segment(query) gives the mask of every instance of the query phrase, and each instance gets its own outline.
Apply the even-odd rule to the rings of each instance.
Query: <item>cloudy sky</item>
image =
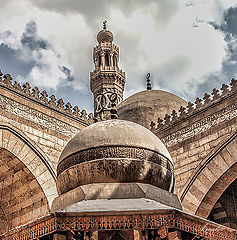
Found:
[[[27,81],[33,86],[37,86],[42,90],[46,89],[49,94],[55,94],[57,98],[62,97],[66,102],[70,101],[74,105],[78,105],[80,109],[92,110],[92,96],[89,89],[89,72],[93,70],[92,55],[92,49],[96,44],[96,35],[101,28],[103,19],[108,20],[108,29],[114,33],[114,43],[120,47],[120,68],[126,72],[127,79],[125,97],[145,88],[145,76],[147,72],[151,73],[153,89],[160,89],[169,91],[182,97],[189,101],[193,101],[197,96],[202,97],[205,92],[210,92],[214,87],[219,89],[222,83],[229,83],[232,77],[236,77],[237,63],[237,0],[84,0],[0,0],[1,11],[0,20],[0,68],[5,74],[10,73],[16,81],[23,83]]]

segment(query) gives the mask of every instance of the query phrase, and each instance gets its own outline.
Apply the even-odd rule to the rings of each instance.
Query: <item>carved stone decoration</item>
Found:
[[[39,95],[40,91],[39,91],[38,87],[34,87],[32,90],[32,96],[36,99],[38,100],[39,99]]]
[[[193,108],[194,104],[190,102],[188,102],[187,109],[187,114],[190,115],[194,112],[194,106]]]
[[[14,101],[6,97],[0,95],[0,111],[2,115],[7,114],[11,114],[24,119],[29,120],[41,126],[58,132],[64,135],[71,137],[75,135],[78,131],[78,129],[70,125],[52,117],[47,115],[27,106],[20,103]]]
[[[93,148],[89,150],[81,151],[77,153],[72,155],[59,163],[57,170],[58,175],[70,167],[78,164],[90,161],[97,159],[116,158],[124,158],[137,159],[151,161],[158,164],[171,171],[173,170],[173,168],[172,164],[168,163],[167,164],[167,160],[169,162],[169,160],[156,152],[145,149],[132,147],[117,147],[109,146],[107,147],[103,147]]]
[[[11,83],[12,78],[10,74],[5,74],[4,77],[4,82],[7,86],[11,87],[12,85],[12,81]]]
[[[165,125],[169,125],[171,121],[170,122],[171,116],[167,114],[166,113],[164,120],[165,118]]]
[[[103,147],[97,147],[80,151],[67,157],[59,162],[57,169],[57,188],[60,195],[79,186],[94,183],[126,182],[137,182],[151,184],[166,190],[169,191],[173,176],[173,165],[170,160],[158,152],[142,148],[123,146],[107,146]],[[69,172],[75,172],[79,177],[72,176]],[[72,180],[70,176],[74,177]]]
[[[57,108],[61,110],[64,110],[64,102],[62,98],[60,98],[57,102]]]
[[[27,83],[23,84],[23,90],[26,95],[30,95],[30,90],[31,88],[29,82],[25,82]]]
[[[213,100],[215,101],[215,100],[219,99],[220,96],[219,91],[218,89],[214,88],[212,91]]]
[[[156,130],[155,129],[156,124],[152,121],[150,125],[150,130],[152,131]]]
[[[46,104],[48,104],[48,98],[47,100],[48,95],[46,91],[45,90],[40,93],[41,95],[40,100]]]
[[[157,121],[158,125],[158,128],[162,128],[164,126],[163,121],[164,120],[160,118],[159,117]]]
[[[204,102],[204,105],[209,105],[211,102],[210,98],[210,94],[206,93],[205,93],[203,98]]]
[[[230,84],[231,88],[232,93],[233,92],[237,90],[237,80],[233,78],[232,79]]]
[[[19,83],[15,81],[13,87],[18,91],[22,91],[22,89]]]
[[[180,113],[179,118],[182,119],[186,117],[186,113],[185,110],[186,108],[182,106],[181,106],[179,111]]]
[[[208,239],[229,240],[235,240],[236,238],[235,231],[229,229],[224,226],[218,225],[202,219],[196,219],[192,216],[188,216],[177,211],[175,212],[166,212],[157,212],[145,214],[146,213],[120,215],[96,216],[97,215],[89,216],[61,216],[57,214],[46,217],[37,221],[32,224],[28,224],[10,231],[4,235],[4,239],[9,240],[22,240],[42,238],[56,232],[67,232],[69,227],[73,231],[104,231],[133,229],[148,230],[161,229],[165,232],[169,229],[172,231],[183,231],[194,234],[195,237]],[[170,236],[170,230],[168,235]]]
[[[86,110],[83,109],[81,112],[81,115],[82,119],[87,120],[87,115]]]
[[[66,106],[65,111],[70,114],[72,113],[72,106],[70,102],[68,102],[65,106],[65,108]]]
[[[89,124],[93,124],[94,122],[94,117],[92,113],[88,114],[88,120]]]
[[[178,118],[178,117],[177,113],[174,109],[171,114],[172,116],[172,121],[176,121]]]
[[[223,83],[221,88],[222,92],[223,97],[224,96],[228,94],[229,92],[228,85],[224,84]]]
[[[197,97],[195,101],[196,107],[196,109],[194,110],[196,110],[202,107],[202,100],[201,99]]]
[[[50,98],[49,103],[50,106],[55,107],[56,107],[56,99],[55,95],[52,95],[48,98]]]
[[[182,129],[176,132],[175,132],[168,136],[163,139],[162,139],[166,146],[169,147],[181,142],[194,136],[209,129],[213,126],[215,126],[221,123],[234,118],[237,117],[237,108],[236,104],[232,104],[232,105],[226,108],[216,112]]]
[[[55,96],[53,94],[50,98],[50,100],[48,100],[48,95],[46,91],[45,90],[40,93],[38,88],[37,86],[32,89],[32,93],[30,90],[31,88],[28,82],[24,84],[21,89],[21,85],[17,82],[15,81],[13,86],[11,82],[12,78],[10,74],[5,74],[3,80],[2,78],[3,74],[0,70],[0,84],[9,89],[31,100],[33,99],[37,101],[38,101],[39,104],[47,105],[47,107],[50,107],[54,109],[57,108],[57,105]],[[67,113],[66,114],[73,117],[77,117],[79,119],[84,120],[87,125],[88,123],[87,117],[86,119],[82,119],[79,114],[77,116],[70,110],[70,106],[65,112],[64,106],[60,106],[63,101],[62,99],[58,101],[61,103],[58,103],[59,107],[57,110],[62,112],[63,114]],[[89,121],[92,122],[92,120]]]
[[[79,116],[79,114],[80,110],[79,110],[78,106],[74,106],[73,111],[73,115],[78,116]]]

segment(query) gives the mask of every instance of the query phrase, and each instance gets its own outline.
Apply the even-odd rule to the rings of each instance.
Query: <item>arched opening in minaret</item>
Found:
[[[108,66],[109,66],[109,56],[107,52],[106,51],[105,58],[105,65]]]
[[[115,54],[113,57],[113,63],[114,67],[117,67],[118,63],[117,65],[117,58]]]
[[[101,56],[99,54],[99,67],[101,67]]]

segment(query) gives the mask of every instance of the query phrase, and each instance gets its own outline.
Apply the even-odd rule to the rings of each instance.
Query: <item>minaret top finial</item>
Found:
[[[150,73],[147,73],[146,77],[147,83],[147,90],[152,90],[150,77]]]
[[[103,23],[103,29],[106,29],[108,27],[106,26],[107,20],[104,20]]]

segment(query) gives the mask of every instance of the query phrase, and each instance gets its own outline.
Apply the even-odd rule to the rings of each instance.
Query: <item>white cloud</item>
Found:
[[[105,18],[109,19],[108,28],[113,31],[115,36],[115,42],[120,48],[121,59],[120,66],[127,73],[126,96],[130,94],[145,88],[145,76],[148,71],[152,73],[153,86],[157,88],[161,87],[170,91],[179,92],[190,98],[190,94],[195,94],[196,86],[206,80],[207,75],[220,71],[223,60],[226,56],[224,36],[212,27],[209,22],[221,23],[223,19],[223,13],[230,7],[235,5],[236,1],[209,0],[209,1],[188,0],[175,1],[171,0],[155,1],[150,0],[145,3],[141,1],[101,1],[99,5],[97,1],[90,1],[90,5],[82,1],[73,2],[69,1],[49,1],[41,0],[36,2],[27,0],[13,0],[2,6],[0,33],[9,30],[13,33],[12,38],[5,38],[4,42],[15,49],[20,48],[19,44],[21,35],[27,23],[33,19],[38,27],[38,36],[49,41],[53,49],[41,50],[41,57],[33,53],[32,59],[39,64],[34,67],[27,78],[34,84],[48,88],[56,88],[61,86],[66,76],[58,67],[65,66],[71,70],[75,80],[68,85],[79,91],[88,91],[89,73],[93,69],[92,56],[92,49],[96,44],[96,34],[101,28],[101,20]],[[94,3],[97,8],[91,8]],[[189,88],[192,82],[193,86]]]

